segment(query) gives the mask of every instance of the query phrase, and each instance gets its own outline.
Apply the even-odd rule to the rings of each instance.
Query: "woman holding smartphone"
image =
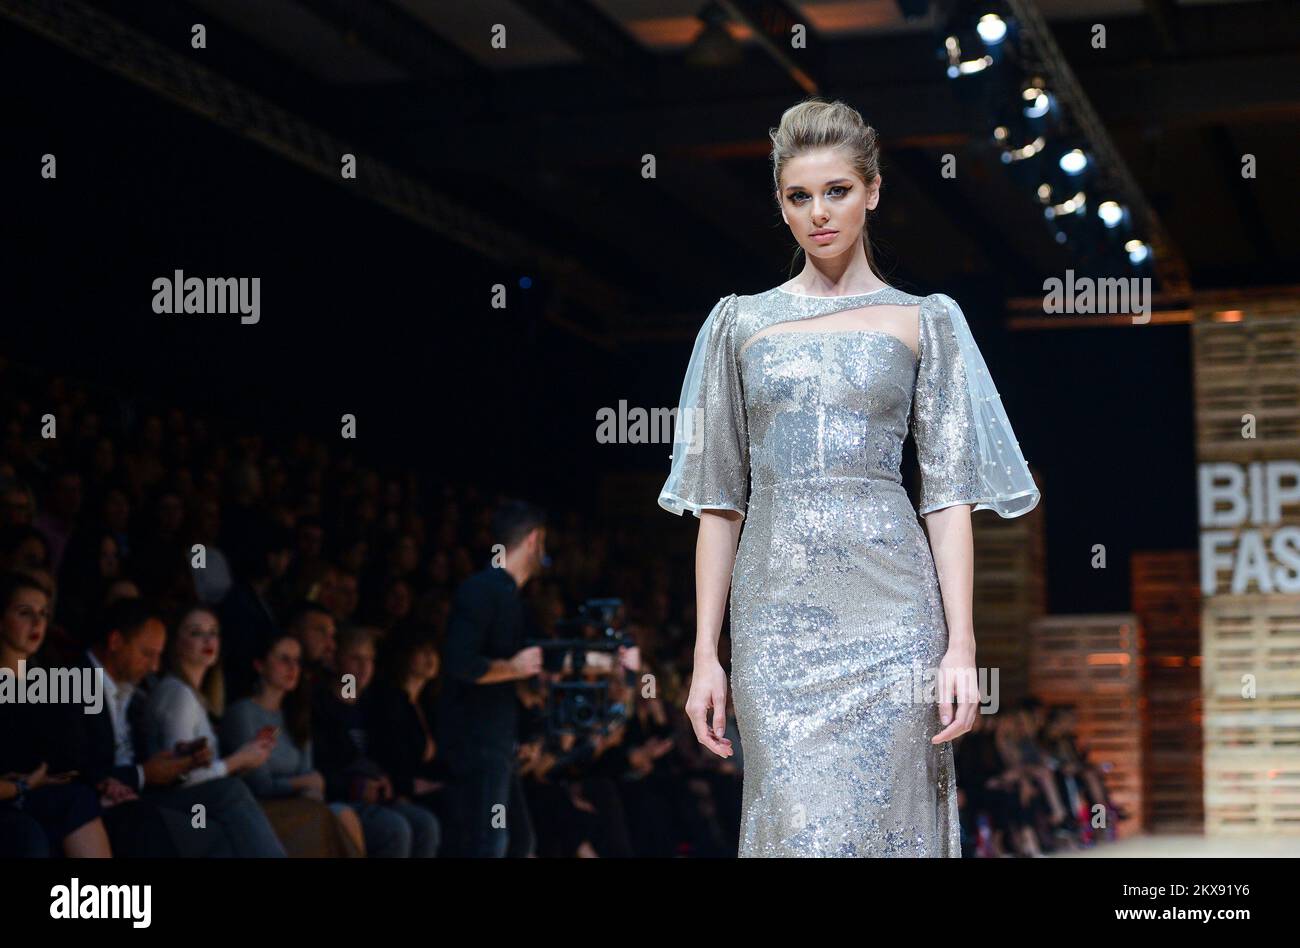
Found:
[[[302,650],[299,641],[289,633],[280,633],[271,638],[253,664],[258,677],[254,694],[231,705],[222,723],[223,746],[239,748],[254,740],[271,740],[272,748],[264,763],[241,774],[262,805],[291,857],[344,855],[364,856],[365,850],[362,826],[355,810],[343,803],[325,804],[325,779],[313,766],[309,697],[300,691]]]
[[[185,783],[196,783],[253,770],[265,764],[273,745],[270,739],[253,738],[224,758],[215,757],[219,745],[212,719],[221,717],[224,707],[224,683],[219,659],[220,629],[218,617],[209,606],[195,604],[182,615],[175,635],[169,638],[163,665],[167,671],[150,693],[147,710],[149,754],[171,749],[180,753],[196,746],[205,749],[212,759],[182,777]]]

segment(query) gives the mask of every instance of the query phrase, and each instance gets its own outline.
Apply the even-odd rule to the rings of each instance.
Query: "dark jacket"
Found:
[[[422,759],[426,744],[426,737],[436,735],[436,726],[430,702],[422,699],[421,705],[428,728],[427,732],[418,712],[404,691],[390,684],[382,682],[374,685],[367,692],[362,701],[366,731],[370,738],[369,753],[390,776],[396,794],[412,796],[414,778],[419,777],[430,780],[437,780],[445,776],[445,768],[439,763],[440,749],[435,740],[435,755],[433,761],[426,762]]]
[[[116,742],[107,694],[104,698],[105,705],[99,714],[70,714],[69,751],[75,769],[90,783],[96,784],[108,777],[113,777],[137,792],[143,789],[136,764],[141,764],[147,759],[146,738],[146,714],[147,696],[141,687],[136,687],[127,706],[126,714],[134,755],[134,764],[120,766],[115,764],[115,750]],[[94,668],[83,654],[79,668]]]
[[[512,756],[519,726],[518,702],[515,680],[481,684],[476,681],[488,671],[492,659],[508,659],[523,648],[527,635],[527,621],[518,585],[505,569],[489,567],[468,578],[455,592],[443,646],[441,692],[438,710],[440,721],[439,741],[448,758],[463,758],[482,747],[507,756]]]
[[[364,778],[379,778],[385,775],[384,768],[369,755],[370,741],[361,700],[350,704],[336,697],[337,689],[329,686],[315,688],[313,695],[312,729],[313,763],[325,778],[327,799],[348,802],[359,798],[359,783]]]

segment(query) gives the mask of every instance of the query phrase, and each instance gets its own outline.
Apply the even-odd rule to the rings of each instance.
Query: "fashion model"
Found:
[[[805,256],[803,271],[784,285],[750,296],[730,294],[714,305],[694,343],[681,395],[671,470],[657,502],[678,515],[689,509],[700,519],[696,553],[697,629],[694,669],[687,708],[700,742],[722,757],[734,752],[725,733],[728,682],[716,649],[730,593],[732,697],[744,755],[740,856],[960,856],[952,739],[969,730],[978,708],[972,604],[972,511],[988,509],[1010,518],[1032,511],[1040,496],[958,303],[940,293],[918,298],[887,285],[875,269],[866,232],[867,216],[880,202],[879,150],[875,133],[847,104],[808,100],[787,110],[772,137],[775,187],[781,213]],[[920,469],[919,511],[901,484],[901,456],[910,421]]]

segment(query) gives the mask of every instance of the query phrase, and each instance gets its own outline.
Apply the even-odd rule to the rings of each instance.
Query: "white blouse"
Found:
[[[205,737],[214,757],[209,765],[192,770],[181,779],[184,784],[194,784],[227,776],[228,770],[226,763],[220,756],[220,747],[210,719],[197,694],[190,685],[172,673],[168,673],[160,679],[150,693],[147,708],[147,745],[150,756],[162,750],[174,750],[177,744]]]

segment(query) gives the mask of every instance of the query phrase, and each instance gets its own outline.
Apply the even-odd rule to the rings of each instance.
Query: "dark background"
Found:
[[[440,90],[427,78],[350,81],[312,71],[197,5],[87,3],[189,57],[187,22],[208,22],[211,67],[428,182],[455,201],[469,229],[506,227],[617,288],[616,302],[574,291],[561,274],[527,259],[474,252],[173,102],[0,16],[0,86],[4,87],[5,354],[16,362],[275,432],[334,435],[342,412],[358,414],[361,452],[442,476],[515,490],[551,504],[595,505],[606,474],[642,472],[646,543],[678,542],[695,518],[675,519],[655,506],[655,492],[668,468],[668,445],[599,445],[593,435],[600,406],[675,406],[695,330],[721,294],[761,292],[789,279],[793,244],[771,203],[765,129],[803,95],[750,44],[724,77],[692,87],[678,51],[655,51],[662,100],[620,96],[589,57],[554,65],[509,65],[474,86],[481,64],[457,61],[462,83]],[[917,178],[947,143],[890,147],[890,127],[881,123],[886,187],[874,237],[888,281],[913,293],[945,292],[961,302],[992,371],[1025,454],[1043,483],[1051,613],[1127,611],[1130,551],[1194,547],[1196,519],[1190,335],[1187,325],[1007,332],[1003,322],[1008,297],[1037,292],[1058,261],[1044,234],[1026,231],[1023,209],[985,218],[977,188],[1009,186],[973,172],[952,195]],[[1296,229],[1264,200],[1220,228],[1213,208],[1234,204],[1233,183],[1197,173],[1197,154],[1179,161],[1179,135],[1282,154],[1290,141],[1273,124],[1280,116],[1245,103],[1236,119],[1181,115],[1164,129],[1159,110],[1135,117],[1105,92],[1151,57],[1148,95],[1157,106],[1177,76],[1167,66],[1221,60],[1225,101],[1231,101],[1236,65],[1210,48],[1200,14],[1179,6],[1188,46],[1165,53],[1130,34],[1157,35],[1151,18],[1125,17],[1110,72],[1078,62],[1082,84],[1094,75],[1100,113],[1115,114],[1116,136],[1187,255],[1194,287],[1266,285],[1294,269]],[[236,316],[154,315],[152,281],[177,269],[193,276],[261,277],[261,323],[244,327]],[[906,33],[888,65],[869,60],[863,71],[897,69],[899,81],[944,82],[923,34]],[[709,150],[703,115],[746,116],[756,103],[782,102],[748,130],[747,147]],[[889,39],[868,32],[835,38],[828,73],[846,82],[858,48]],[[1086,23],[1052,20],[1064,49],[1077,51]],[[661,153],[660,182],[640,179],[639,156]],[[872,121],[872,104],[891,100],[885,73],[876,98],[850,101]],[[39,177],[40,155],[58,155],[58,180]],[[719,174],[735,189],[714,206],[708,189]],[[1287,36],[1255,30],[1260,50],[1275,50]],[[1246,236],[1256,224],[1272,255],[1253,253]],[[490,287],[505,284],[510,308],[490,308]],[[1276,15],[1268,3],[1239,5],[1243,16]],[[1097,542],[1107,547],[1109,569],[1089,566]],[[532,143],[526,152],[503,153],[502,140]],[[698,175],[696,200],[688,199],[681,180]],[[704,112],[680,128],[696,98]],[[475,135],[480,124],[515,136]],[[627,128],[644,128],[644,141],[629,141]]]

